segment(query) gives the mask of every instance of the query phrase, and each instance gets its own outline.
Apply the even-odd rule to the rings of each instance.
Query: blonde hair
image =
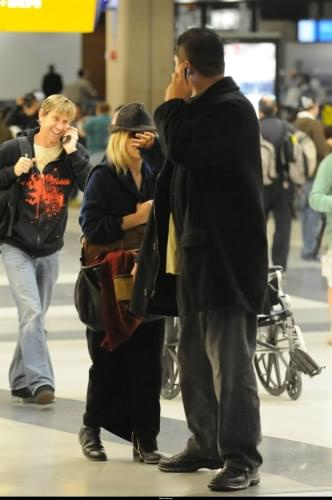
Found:
[[[70,121],[74,120],[76,113],[76,107],[74,103],[66,97],[62,95],[58,94],[54,94],[49,96],[43,101],[41,105],[41,109],[46,116],[50,111],[55,111],[62,115],[66,115]]]
[[[130,157],[127,151],[126,146],[126,142],[130,135],[130,132],[123,130],[111,133],[106,151],[107,156],[109,160],[111,160],[118,174],[122,172],[127,173],[130,163]]]

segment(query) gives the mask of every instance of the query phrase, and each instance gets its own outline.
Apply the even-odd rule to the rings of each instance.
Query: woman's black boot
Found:
[[[134,431],[132,434],[133,450],[133,460],[136,461],[143,462],[147,464],[158,464],[160,459],[162,458],[162,455],[157,451],[159,450],[153,450],[149,451],[143,448],[143,447]]]
[[[83,454],[90,460],[99,461],[107,461],[107,456],[105,450],[100,439],[100,428],[96,428],[87,426],[85,426],[80,429],[79,434],[79,441],[82,447]]]

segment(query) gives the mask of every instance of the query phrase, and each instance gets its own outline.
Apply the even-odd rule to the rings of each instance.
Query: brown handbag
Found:
[[[91,243],[83,236],[81,241],[82,247],[82,265],[87,266],[98,263],[100,261],[105,257],[108,252],[118,250],[138,250],[143,239],[145,224],[126,230],[122,238],[105,245],[100,245]]]

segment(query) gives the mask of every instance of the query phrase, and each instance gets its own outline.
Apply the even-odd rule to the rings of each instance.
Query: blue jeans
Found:
[[[49,306],[53,290],[58,277],[59,252],[45,257],[35,258],[31,257],[21,250],[13,246],[3,243],[1,249],[4,265],[13,297],[17,306],[19,326],[19,337],[9,371],[9,382],[12,390],[27,388],[33,393],[42,385],[48,385],[54,388],[54,378],[52,365],[49,354],[44,319]]]
[[[320,232],[321,231],[323,222],[321,213],[318,212],[312,209],[309,204],[309,196],[314,180],[307,180],[303,187],[302,210],[301,216],[302,230],[302,236],[303,244],[301,252],[301,256],[305,258],[314,256],[317,252]]]

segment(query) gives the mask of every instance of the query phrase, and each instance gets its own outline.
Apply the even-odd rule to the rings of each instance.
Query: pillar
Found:
[[[106,90],[107,100],[111,105],[113,109],[119,105],[134,101],[143,101],[151,113],[163,101],[165,89],[169,82],[173,68],[174,34],[174,0],[119,0],[117,9],[106,11]]]

